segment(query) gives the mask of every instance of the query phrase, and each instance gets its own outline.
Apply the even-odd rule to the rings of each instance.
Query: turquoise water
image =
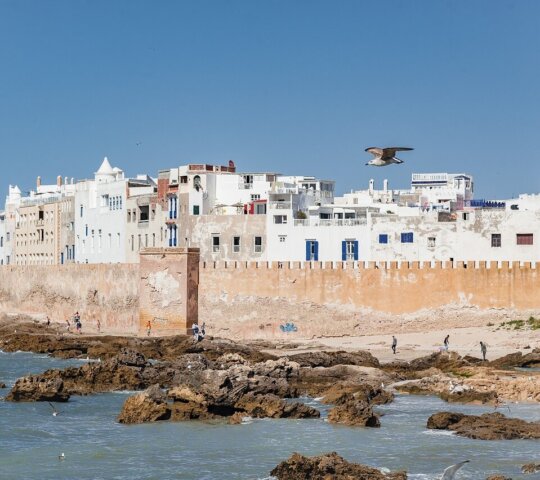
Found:
[[[200,422],[162,423],[129,426],[117,424],[115,420],[129,392],[72,398],[67,404],[58,404],[61,415],[53,417],[48,403],[13,403],[0,401],[0,476],[1,480],[22,479],[108,479],[184,479],[238,479],[255,480],[267,477],[271,469],[294,451],[310,455],[334,450],[349,460],[392,469],[406,469],[411,479],[437,479],[446,466],[468,458],[472,461],[456,478],[482,480],[489,474],[497,472],[510,475],[515,479],[533,479],[534,475],[520,476],[520,465],[539,459],[540,441],[474,441],[443,432],[428,431],[425,427],[427,419],[434,412],[448,409],[478,414],[491,409],[482,407],[449,405],[433,397],[399,396],[394,403],[380,408],[382,429],[366,429],[330,425],[323,419],[328,408],[309,398],[305,401],[323,410],[323,418],[314,420],[256,420],[248,424],[233,426]],[[27,353],[0,353],[0,380],[11,386],[17,377],[51,368],[81,364],[81,361],[65,361]],[[511,405],[511,415],[529,420],[540,420],[540,405]],[[63,452],[66,458],[61,462],[57,456]],[[8,389],[0,390],[0,396],[6,396]]]

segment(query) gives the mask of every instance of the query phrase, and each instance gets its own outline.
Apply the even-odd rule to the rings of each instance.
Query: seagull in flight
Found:
[[[414,148],[404,147],[388,147],[384,148],[376,147],[370,147],[365,149],[365,151],[373,155],[374,157],[373,159],[366,163],[366,165],[376,166],[380,167],[385,166],[392,164],[400,164],[404,162],[395,156],[397,151],[410,151]]]
[[[445,469],[440,479],[441,480],[453,480],[455,477],[457,471],[466,464],[470,462],[470,460],[467,460],[451,466]]]
[[[58,416],[61,412],[58,411],[51,402],[48,402],[53,411],[52,414],[54,417]]]

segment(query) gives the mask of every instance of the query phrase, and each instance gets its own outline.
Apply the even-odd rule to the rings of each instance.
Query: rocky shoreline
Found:
[[[127,398],[118,416],[118,422],[126,424],[147,422],[204,420],[239,424],[250,418],[320,418],[318,410],[297,400],[301,396],[316,397],[330,406],[327,422],[357,427],[378,428],[382,423],[377,407],[393,401],[395,392],[414,394],[434,394],[448,402],[492,404],[495,408],[506,400],[540,401],[540,374],[532,370],[521,372],[514,369],[540,365],[540,350],[535,350],[526,355],[514,354],[489,362],[452,353],[440,352],[408,362],[395,362],[384,364],[368,352],[320,351],[293,353],[283,356],[271,344],[253,345],[212,338],[197,343],[189,336],[146,338],[66,335],[57,329],[47,329],[33,322],[22,322],[15,326],[0,322],[0,349],[7,351],[31,351],[63,358],[84,358],[90,360],[82,366],[51,370],[19,378],[5,397],[6,402],[41,401],[68,402],[71,396],[125,390],[139,392]],[[451,430],[460,436],[481,440],[540,438],[540,424],[509,418],[497,412],[478,416],[439,411],[427,420],[427,428]],[[357,478],[407,478],[405,473],[377,473],[364,466],[353,466],[334,453],[312,460],[298,455],[291,457],[288,464],[275,467],[276,478],[315,478],[330,465],[337,473],[330,478],[345,478],[358,471]]]

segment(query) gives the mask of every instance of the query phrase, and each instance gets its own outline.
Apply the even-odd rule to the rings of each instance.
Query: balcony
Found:
[[[309,226],[321,227],[332,226],[353,226],[366,225],[368,221],[364,218],[356,218],[352,219],[314,219],[311,223],[309,219],[294,219],[294,226],[304,227]]]
[[[275,202],[269,202],[269,208],[272,209],[291,209],[292,207],[292,203],[290,202],[283,202],[277,201]]]

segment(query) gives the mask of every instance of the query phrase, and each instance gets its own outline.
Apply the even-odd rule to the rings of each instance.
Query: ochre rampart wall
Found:
[[[72,264],[57,266],[0,266],[0,309],[4,312],[21,312],[47,314],[55,321],[63,322],[72,317],[75,311],[79,311],[82,318],[83,330],[96,329],[98,318],[103,329],[113,333],[136,333],[138,329],[138,300],[139,266],[135,264],[119,264],[115,265],[97,264]]]
[[[332,262],[325,263],[275,262],[202,262],[199,273],[199,322],[205,321],[211,334],[235,338],[248,337],[272,338],[285,336],[279,326],[292,321],[299,330],[293,335],[305,337],[324,335],[350,335],[453,326],[484,324],[491,319],[534,314],[540,312],[540,265],[527,263],[481,262],[420,264],[416,262],[398,264],[394,262],[375,264]],[[138,265],[65,265],[67,266],[0,267],[0,308],[4,311],[47,313],[54,319],[63,321],[77,310],[83,315],[83,326],[93,327],[99,318],[103,329],[112,332],[137,333],[139,326],[139,282],[141,275]]]

